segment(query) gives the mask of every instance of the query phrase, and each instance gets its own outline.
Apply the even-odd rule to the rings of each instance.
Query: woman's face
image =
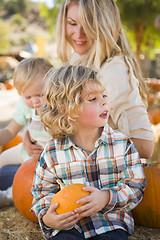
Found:
[[[80,20],[79,15],[79,5],[76,3],[72,3],[68,8],[66,19],[66,38],[69,43],[72,47],[74,51],[80,55],[82,55],[84,54],[90,49],[94,42],[92,38],[91,38],[85,33]]]

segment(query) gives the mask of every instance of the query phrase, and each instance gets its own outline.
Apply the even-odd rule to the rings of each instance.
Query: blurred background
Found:
[[[36,56],[40,56],[48,58],[54,66],[58,66],[60,63],[56,53],[56,35],[55,26],[58,13],[62,0],[0,0],[0,127],[4,127],[9,122],[12,117],[15,103],[18,101],[19,97],[13,86],[12,78],[13,72],[19,61],[25,58]],[[152,159],[147,161],[155,162],[160,161],[160,0],[117,0],[116,2],[119,8],[122,21],[130,46],[135,53],[140,64],[149,90],[148,103],[148,113],[151,122],[155,140],[155,150]]]

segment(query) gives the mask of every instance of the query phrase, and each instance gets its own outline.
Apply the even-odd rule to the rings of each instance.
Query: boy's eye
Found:
[[[94,97],[90,99],[87,101],[91,102],[96,100],[96,97]]]
[[[103,98],[107,98],[107,95],[103,95]]]

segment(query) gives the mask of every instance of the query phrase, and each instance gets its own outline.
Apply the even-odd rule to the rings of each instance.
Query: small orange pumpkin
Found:
[[[82,190],[83,187],[87,187],[85,185],[77,183],[78,184],[72,184],[65,187],[54,195],[52,199],[51,204],[55,203],[59,203],[59,205],[57,209],[56,210],[57,214],[61,214],[66,213],[72,211],[73,211],[77,208],[85,204],[76,204],[76,201],[89,195],[91,193]]]
[[[155,125],[159,123],[160,123],[160,109],[158,108],[153,108],[155,109],[150,109],[148,112],[148,116],[151,123]]]
[[[30,192],[32,185],[33,180],[36,166],[37,162],[37,158],[32,158],[23,163],[17,171],[14,177],[12,189],[13,197],[14,202],[15,206],[22,215],[33,222],[38,222],[38,220],[35,214],[32,212],[30,210],[32,203],[33,197]]]
[[[154,104],[155,104],[156,100],[156,98],[154,94],[149,94],[148,98],[147,96],[147,101],[149,105]]]
[[[2,151],[4,151],[17,145],[22,142],[22,136],[18,134],[17,134],[15,138],[14,138],[8,143],[2,146]]]
[[[132,211],[134,219],[136,224],[141,226],[155,228],[160,228],[160,189],[159,185],[160,181],[160,164],[156,164],[154,165],[150,165],[144,168],[144,172],[146,177],[147,183],[146,189],[145,189],[143,198],[139,205]]]
[[[154,79],[156,78],[152,79],[151,79],[148,81],[147,82],[148,87],[152,89],[159,90],[160,90],[160,80],[158,79]]]
[[[10,80],[7,80],[4,84],[7,90],[12,90],[14,88],[13,79],[8,79]]]

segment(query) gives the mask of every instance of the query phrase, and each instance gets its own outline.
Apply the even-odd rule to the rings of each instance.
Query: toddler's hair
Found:
[[[63,137],[72,135],[76,132],[76,128],[74,125],[75,117],[79,116],[81,108],[83,102],[81,98],[81,93],[85,86],[85,90],[87,93],[89,89],[86,87],[86,83],[90,80],[95,82],[99,87],[94,91],[103,91],[104,89],[103,85],[97,80],[97,72],[91,69],[82,66],[64,65],[56,70],[52,69],[47,73],[46,78],[46,87],[45,89],[47,102],[43,109],[41,113],[41,119],[43,123],[45,128],[51,136],[55,139],[63,138]]]
[[[15,86],[19,94],[20,94],[35,81],[36,81],[40,78],[43,78],[50,68],[54,67],[53,66],[47,59],[39,57],[35,58],[32,58],[24,59],[19,63],[14,72],[13,78],[14,82],[14,86]]]

